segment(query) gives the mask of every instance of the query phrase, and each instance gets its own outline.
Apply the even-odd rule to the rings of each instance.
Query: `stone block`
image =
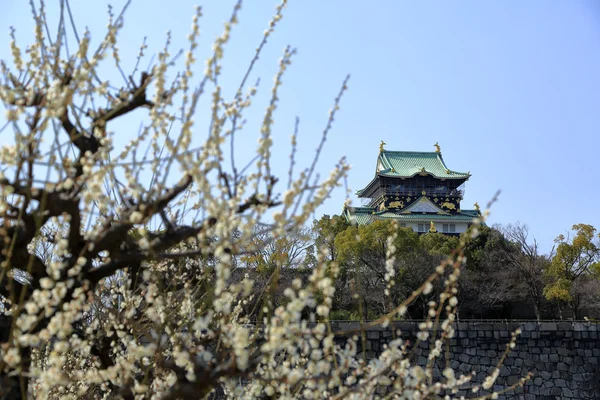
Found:
[[[517,367],[522,367],[523,365],[523,359],[521,358],[516,358],[514,362],[514,366]]]
[[[567,371],[568,369],[568,365],[563,362],[559,362],[556,367],[558,371]]]
[[[538,324],[534,322],[530,322],[522,325],[522,331],[532,331],[537,330],[538,326]]]
[[[374,331],[371,330],[367,331],[367,338],[370,339],[379,339],[379,333],[378,331]]]
[[[580,322],[574,322],[573,325],[573,330],[576,332],[586,331],[587,329],[587,324]]]
[[[562,357],[564,357],[568,356],[569,352],[566,348],[562,347],[564,348],[558,348],[557,351],[558,355]]]
[[[550,380],[551,376],[551,373],[547,371],[542,371],[540,374],[541,378],[545,381],[546,381]]]
[[[536,363],[535,366],[536,370],[541,371],[541,370],[545,370],[546,368],[545,363],[544,363],[538,362],[540,363]]]
[[[471,366],[468,364],[466,363],[464,363],[459,366],[459,370],[464,373],[470,372],[471,370]]]
[[[541,323],[539,327],[539,331],[557,331],[558,328],[557,323],[551,322],[544,322],[546,323]]]
[[[460,354],[458,358],[460,362],[467,363],[468,363],[470,359],[469,355],[465,354]]]
[[[557,379],[561,378],[561,374],[565,374],[565,372],[561,372],[561,371],[554,370],[553,372],[552,370],[552,379]]]
[[[574,365],[570,365],[572,366],[569,366],[568,373],[571,374],[577,373],[579,370],[578,366]]]

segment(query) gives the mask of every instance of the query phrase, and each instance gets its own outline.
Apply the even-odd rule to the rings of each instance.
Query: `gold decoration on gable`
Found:
[[[388,208],[402,208],[404,207],[404,203],[401,201],[393,201],[395,202],[390,202],[388,206],[390,207]]]
[[[456,208],[455,204],[449,202],[445,202],[440,205],[440,206],[444,208],[446,208],[450,210],[455,210]]]

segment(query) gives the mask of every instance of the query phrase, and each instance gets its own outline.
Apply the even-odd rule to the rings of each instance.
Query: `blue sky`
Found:
[[[484,205],[499,189],[503,191],[498,202],[493,205],[490,223],[525,222],[546,252],[552,247],[552,239],[576,223],[588,223],[600,228],[600,217],[597,210],[600,193],[598,161],[600,117],[600,7],[596,1],[562,1],[445,2],[292,0],[251,79],[262,78],[258,102],[249,117],[247,136],[240,139],[238,156],[249,156],[257,138],[256,128],[261,120],[278,59],[287,43],[299,50],[284,80],[274,133],[280,175],[286,176],[289,141],[296,115],[300,117],[299,165],[306,165],[312,159],[333,100],[346,73],[353,75],[318,169],[326,175],[337,159],[345,155],[353,167],[347,182],[353,191],[360,189],[373,178],[379,142],[384,139],[389,150],[433,151],[433,143],[440,142],[445,161],[451,169],[472,172],[462,208],[469,208],[476,201]],[[167,1],[134,1],[127,14],[121,44],[123,58],[133,63],[143,36],[148,36],[149,53],[161,49],[167,29],[172,29],[175,46],[183,47],[190,26],[193,2],[185,0]],[[263,0],[245,3],[226,54],[222,85],[232,96],[277,3]],[[232,1],[214,0],[202,2],[204,12],[199,59],[203,59],[232,8]],[[27,2],[4,0],[0,17],[0,33],[8,38],[9,26],[14,25],[23,44],[29,40],[33,28]],[[79,27],[89,26],[96,39],[106,24],[106,1],[71,0]],[[339,189],[315,215],[340,213],[346,193]],[[9,58],[8,39],[0,46],[0,59]],[[56,14],[58,0],[48,0],[50,18]],[[114,1],[115,8],[124,2]]]

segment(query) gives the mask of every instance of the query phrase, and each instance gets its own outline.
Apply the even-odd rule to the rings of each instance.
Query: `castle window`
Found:
[[[455,224],[443,224],[442,229],[443,233],[454,233],[456,232],[456,228]]]

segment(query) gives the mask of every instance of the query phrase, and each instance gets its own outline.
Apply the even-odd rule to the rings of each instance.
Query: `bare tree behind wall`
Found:
[[[527,289],[528,299],[533,308],[537,321],[541,320],[544,306],[546,302],[544,295],[544,270],[552,257],[553,249],[550,256],[546,257],[540,253],[537,239],[529,237],[529,230],[527,226],[523,224],[515,223],[517,224],[510,224],[499,229],[505,234],[506,238],[515,244],[516,249],[507,253],[510,260],[510,266],[517,270]]]
[[[0,63],[0,100],[7,116],[0,127],[3,145],[0,151],[0,264],[0,295],[11,326],[0,344],[0,399],[53,398],[197,399],[206,396],[219,385],[229,397],[369,397],[383,384],[402,394],[418,392],[426,396],[454,390],[471,379],[445,369],[442,382],[433,383],[434,370],[401,362],[409,348],[398,339],[382,354],[381,363],[359,362],[352,338],[344,348],[335,345],[327,319],[335,290],[332,285],[338,269],[324,246],[317,249],[308,280],[294,279],[284,291],[286,304],[261,309],[263,326],[259,332],[250,325],[249,303],[260,304],[266,288],[253,289],[254,282],[247,277],[232,281],[232,268],[256,243],[256,226],[269,219],[273,238],[294,237],[349,171],[343,158],[323,180],[317,177],[316,164],[339,107],[348,79],[343,81],[324,126],[314,160],[303,169],[295,167],[296,133],[292,135],[287,182],[281,182],[272,165],[272,147],[275,136],[274,117],[279,101],[280,88],[295,51],[289,47],[283,52],[257,135],[258,143],[251,163],[238,165],[233,151],[257,92],[248,81],[263,49],[283,15],[286,0],[279,4],[233,97],[226,98],[219,83],[224,51],[237,23],[241,2],[236,3],[222,34],[216,40],[201,75],[196,62],[201,8],[194,12],[186,49],[180,53],[171,49],[171,37],[146,69],[144,43],[131,71],[124,72],[117,42],[126,11],[110,12],[107,31],[95,46],[90,33],[79,26],[67,0],[61,0],[58,20],[48,20],[43,2],[31,4],[36,38],[24,47],[13,32],[10,44],[13,59]],[[409,298],[375,323],[388,323],[393,316],[405,314],[407,304],[444,275],[444,291],[429,304],[431,319],[422,329],[431,329],[442,309],[447,318],[436,331],[439,346],[453,336],[452,323],[457,308],[456,283],[464,259],[459,248]],[[197,127],[195,120],[202,97],[208,97],[211,117],[207,127]],[[386,263],[393,274],[394,240],[386,240]],[[137,120],[137,132],[119,131],[119,120]],[[107,67],[123,77],[118,85],[102,76]],[[474,389],[491,389],[498,370]],[[402,374],[415,377],[407,382],[389,378]],[[197,146],[199,132],[206,132]]]

